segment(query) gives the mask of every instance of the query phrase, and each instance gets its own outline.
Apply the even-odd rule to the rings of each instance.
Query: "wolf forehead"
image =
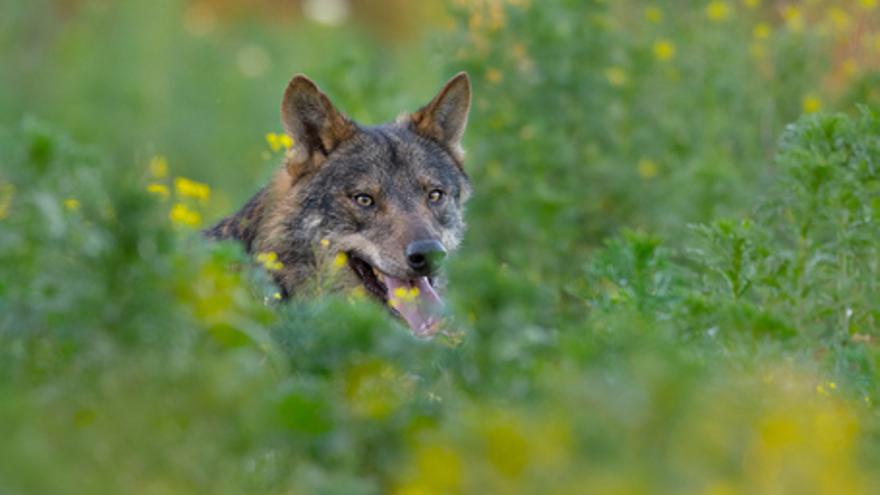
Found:
[[[341,145],[331,154],[320,173],[315,178],[319,190],[329,191],[346,190],[351,193],[364,192],[387,195],[402,194],[415,188],[442,188],[445,192],[458,200],[465,199],[470,191],[470,182],[457,157],[442,145],[411,130],[407,126],[395,123],[371,127],[359,126],[353,136]]]

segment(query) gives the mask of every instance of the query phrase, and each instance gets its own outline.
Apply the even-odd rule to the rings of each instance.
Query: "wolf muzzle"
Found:
[[[447,252],[443,245],[436,239],[414,241],[408,245],[405,251],[406,260],[411,269],[422,275],[428,275],[436,272],[439,267],[446,256]]]

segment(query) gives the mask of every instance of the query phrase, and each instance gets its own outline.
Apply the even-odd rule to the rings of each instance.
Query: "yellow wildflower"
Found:
[[[180,226],[193,227],[198,227],[202,221],[199,212],[192,210],[182,203],[175,203],[169,213],[169,217],[173,224]]]
[[[752,33],[755,39],[762,40],[766,39],[770,36],[771,32],[771,28],[768,24],[764,23],[760,23],[754,26]]]
[[[803,17],[801,10],[798,7],[791,5],[783,7],[782,12],[782,16],[785,21],[788,28],[793,31],[798,32],[802,30],[804,26]]]
[[[270,147],[273,152],[277,152],[282,149],[289,150],[293,145],[293,141],[291,137],[286,134],[282,133],[273,133],[271,132],[266,134],[265,138]]]
[[[859,0],[859,4],[865,9],[870,11],[876,8],[878,4],[878,0]]]
[[[761,5],[760,4],[760,0],[743,0],[743,4],[748,8],[752,9],[756,8]]]
[[[835,390],[837,388],[837,384],[834,382],[829,382],[828,385],[830,389]]]
[[[706,5],[706,14],[709,20],[715,22],[721,22],[729,19],[731,12],[730,5],[725,1],[715,0]]]
[[[324,238],[325,239],[321,239],[320,242],[321,247],[325,248],[329,247],[330,243],[328,239]]]
[[[625,85],[628,81],[628,76],[625,70],[619,67],[610,67],[605,70],[605,76],[609,83],[613,86],[619,87]]]
[[[808,114],[818,112],[822,107],[822,102],[820,98],[814,94],[807,94],[802,100],[802,108],[803,112]]]
[[[834,30],[842,33],[848,31],[852,24],[852,20],[850,16],[846,11],[839,7],[830,7],[827,11],[827,16]]]
[[[158,178],[163,178],[167,176],[168,172],[168,165],[166,157],[162,155],[156,155],[150,160],[149,167],[150,172],[153,177]]]
[[[450,447],[439,443],[420,445],[416,452],[413,461],[414,477],[403,485],[396,488],[395,495],[431,495],[445,493],[461,493],[465,470],[465,462],[457,451]]]
[[[676,55],[676,47],[672,42],[666,39],[661,39],[654,42],[653,47],[655,58],[661,61],[669,61]]]
[[[273,298],[276,300],[281,300],[282,298],[282,296],[280,292],[276,292],[273,294]]]
[[[175,190],[177,194],[186,197],[196,198],[202,202],[206,202],[210,196],[210,187],[206,184],[195,181],[182,177],[177,177],[174,181]]]
[[[170,194],[169,189],[166,185],[158,183],[152,183],[147,185],[146,189],[148,193],[153,194],[160,197],[162,200],[166,200]]]
[[[64,207],[70,211],[75,211],[79,209],[81,205],[79,201],[80,200],[78,200],[74,198],[68,198],[64,200]]]
[[[659,167],[656,162],[652,160],[647,158],[643,158],[638,162],[637,169],[640,176],[645,179],[649,179],[653,178],[657,176],[659,172]]]
[[[413,287],[408,289],[404,287],[399,287],[393,291],[392,297],[395,299],[406,302],[410,302],[416,299],[420,292],[417,287]]]
[[[820,395],[826,396],[830,395],[822,384],[818,384],[816,387],[816,393]]]
[[[645,9],[644,13],[645,17],[649,22],[654,23],[659,23],[663,21],[663,12],[659,7],[655,6],[650,6]]]
[[[503,74],[498,69],[490,67],[486,70],[485,77],[488,82],[492,84],[496,84],[500,83],[503,79]]]
[[[341,268],[347,264],[348,260],[346,253],[342,252],[338,252],[333,261],[333,266],[336,268]]]
[[[269,251],[270,252],[262,252],[257,254],[256,258],[257,262],[261,263],[267,270],[272,271],[277,271],[283,268],[284,265],[278,259],[277,253]]]

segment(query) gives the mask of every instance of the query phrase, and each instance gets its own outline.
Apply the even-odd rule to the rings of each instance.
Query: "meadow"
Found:
[[[60,493],[433,495],[467,493],[640,494],[867,494],[880,492],[880,7],[876,0],[720,1],[487,0],[338,2],[220,1],[1,0],[0,12],[0,328],[0,494]],[[237,245],[205,242],[198,230],[234,210],[268,179],[289,146],[277,118],[281,92],[293,73],[307,73],[355,120],[376,124],[423,104],[458,70],[468,71],[475,86],[464,163],[474,185],[464,246],[449,262],[448,333],[431,340],[416,339],[374,302],[340,293],[279,303],[269,276],[272,259],[250,260]]]

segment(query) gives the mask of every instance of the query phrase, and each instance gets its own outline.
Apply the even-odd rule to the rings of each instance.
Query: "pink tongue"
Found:
[[[443,305],[442,301],[425,276],[412,280],[402,280],[385,275],[384,281],[388,289],[389,304],[396,309],[408,324],[416,335],[421,336],[431,335],[439,329],[440,315]]]

